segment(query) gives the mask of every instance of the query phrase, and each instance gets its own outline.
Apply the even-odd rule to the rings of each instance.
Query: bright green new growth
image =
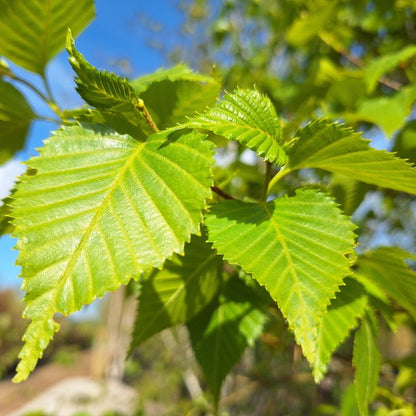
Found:
[[[228,261],[239,265],[265,287],[276,302],[293,330],[297,341],[302,347],[304,354],[313,366],[316,359],[316,345],[319,325],[321,317],[345,276],[350,274],[349,268],[350,262],[346,256],[352,253],[354,246],[353,224],[343,215],[328,196],[312,190],[306,191],[298,190],[296,197],[276,199],[267,203],[247,203],[240,201],[227,201],[217,204],[211,208],[206,219],[210,240],[221,255]]]
[[[361,415],[366,415],[376,389],[380,360],[377,348],[377,302],[390,312],[395,302],[416,320],[415,275],[405,262],[412,254],[392,248],[381,248],[356,257],[354,227],[347,214],[351,216],[371,186],[416,194],[416,168],[393,154],[373,149],[354,129],[319,118],[300,128],[292,140],[283,140],[280,119],[270,99],[256,90],[238,89],[218,100],[221,88],[218,77],[198,74],[181,64],[130,81],[92,66],[77,50],[69,31],[67,45],[79,95],[92,107],[61,111],[53,100],[44,76],[47,61],[64,47],[67,27],[78,34],[94,16],[92,1],[0,1],[0,54],[44,78],[46,95],[34,89],[64,124],[39,150],[40,155],[27,161],[28,170],[0,210],[0,234],[12,231],[19,240],[17,264],[21,266],[26,306],[23,317],[30,318],[14,382],[26,379],[58,329],[54,313],[70,314],[134,278],[140,288],[138,311],[132,337],[131,350],[163,329],[186,323],[192,346],[217,408],[223,382],[245,350],[259,338],[270,315],[268,307],[279,308],[311,366],[316,381],[322,380],[334,352],[359,324],[354,343],[355,391]],[[253,192],[235,200],[218,186],[223,177],[212,172],[214,144],[207,139],[207,132],[240,142],[267,162],[261,200],[253,203]],[[36,116],[18,89],[0,78],[0,163],[20,148],[31,122]],[[408,85],[389,97],[363,98],[354,114],[345,114],[345,119],[374,121],[389,134],[402,125],[416,97],[415,85]],[[331,41],[331,36],[323,30],[335,11],[335,5],[294,21],[287,31],[288,42],[300,46],[317,37]],[[370,63],[363,72],[362,86],[373,92],[383,76],[416,54],[414,45]],[[282,182],[286,175],[305,168],[322,169],[333,174],[327,187],[344,209],[344,213],[326,192],[299,188],[299,178]],[[0,75],[16,80],[6,63],[0,60]],[[339,77],[336,64],[320,78]],[[244,181],[246,176],[228,170],[226,175]],[[256,179],[262,176],[261,168],[254,167]]]
[[[230,94],[226,94],[222,100],[218,102],[217,106],[198,116],[189,120],[185,125],[194,128],[199,128],[208,130],[225,137],[230,140],[236,140],[254,151],[266,160],[281,166],[287,162],[286,155],[281,145],[281,130],[280,121],[270,100],[255,90],[237,90]]]
[[[161,267],[165,259],[176,253],[183,252],[184,243],[190,239],[191,233],[198,233],[202,210],[205,206],[205,199],[210,197],[212,154],[212,146],[201,134],[179,131],[173,133],[165,132],[151,136],[146,143],[139,143],[128,136],[121,136],[112,132],[82,127],[69,127],[58,131],[40,150],[40,156],[29,160],[28,165],[32,173],[22,176],[12,204],[15,229],[14,236],[19,238],[17,247],[20,251],[17,264],[22,266],[23,288],[26,292],[25,300],[27,304],[24,315],[32,321],[27,330],[15,381],[24,380],[33,369],[57,328],[52,316],[57,312],[67,315],[118,287],[153,267]]]
[[[132,87],[127,80],[106,71],[100,71],[88,63],[82,55],[76,50],[74,41],[69,30],[67,41],[67,50],[70,56],[69,61],[73,69],[79,77],[74,78],[77,85],[76,90],[85,101],[90,105],[99,109],[104,109],[111,110],[115,112],[133,112],[139,101],[139,98]]]

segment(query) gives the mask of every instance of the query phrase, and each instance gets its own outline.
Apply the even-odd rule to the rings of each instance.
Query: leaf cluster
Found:
[[[238,88],[221,96],[219,78],[195,73],[182,64],[131,81],[92,66],[78,51],[69,32],[66,45],[78,92],[87,106],[78,110],[56,111],[63,123],[39,149],[39,155],[27,160],[27,170],[0,211],[0,229],[18,238],[18,263],[22,268],[25,309],[23,315],[31,321],[25,332],[15,382],[27,379],[59,327],[55,315],[70,315],[101,296],[131,282],[139,289],[139,302],[130,351],[164,329],[184,324],[217,410],[223,382],[247,348],[267,332],[271,312],[279,310],[310,365],[316,382],[322,380],[338,347],[349,337],[354,337],[355,397],[360,414],[365,415],[376,394],[381,358],[377,345],[379,315],[390,325],[396,309],[416,319],[415,274],[405,262],[415,256],[398,248],[380,248],[363,252],[357,251],[356,226],[350,217],[368,188],[416,195],[416,168],[394,153],[374,149],[355,129],[319,116],[291,132],[271,98],[256,88]],[[6,125],[20,138],[34,114],[11,84],[4,82],[0,86],[20,110],[0,107]],[[310,10],[305,21],[297,20],[287,30],[288,43],[299,46],[322,34],[314,32],[315,23],[326,26],[335,10],[331,7],[323,12]],[[372,90],[382,75],[398,63],[413,56],[412,48],[378,64],[377,80],[368,78]],[[42,70],[11,53],[6,44],[0,52],[17,63],[41,74],[47,61],[42,61]],[[12,24],[19,2],[0,16],[0,32]],[[329,173],[346,193],[336,201],[327,178]],[[238,148],[231,163],[220,160],[231,146]],[[243,153],[254,155],[256,167],[243,163]],[[45,56],[53,56],[55,45]]]

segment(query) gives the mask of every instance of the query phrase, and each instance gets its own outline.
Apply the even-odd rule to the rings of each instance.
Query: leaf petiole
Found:
[[[272,171],[272,165],[270,162],[266,162],[266,168],[264,184],[261,197],[260,196],[260,201],[266,201],[269,191],[269,185],[271,177]]]
[[[159,132],[159,130],[152,117],[150,113],[145,105],[143,100],[139,99],[135,107],[140,113],[142,113],[146,121],[151,128],[155,133]]]
[[[280,180],[286,175],[292,171],[289,169],[285,169],[285,167],[282,167],[276,175],[272,178],[268,184],[267,193],[266,191],[266,196],[269,195],[272,189],[276,184],[279,180]]]

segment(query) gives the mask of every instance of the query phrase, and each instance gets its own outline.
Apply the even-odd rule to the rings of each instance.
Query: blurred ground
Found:
[[[76,360],[70,365],[51,363],[40,367],[31,375],[27,381],[19,384],[14,384],[9,380],[0,381],[0,416],[15,416],[40,410],[46,413],[58,416],[71,415],[81,411],[86,412],[91,415],[100,415],[109,410],[123,414],[133,413],[134,406],[137,401],[134,389],[117,381],[106,382],[95,380],[90,377],[93,359],[91,351],[84,351],[77,354]]]

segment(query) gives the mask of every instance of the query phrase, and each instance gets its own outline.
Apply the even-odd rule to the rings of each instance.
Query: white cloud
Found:
[[[0,205],[2,204],[1,200],[9,195],[10,191],[13,187],[15,182],[16,177],[20,176],[24,172],[26,168],[21,162],[15,159],[12,159],[0,166]]]

